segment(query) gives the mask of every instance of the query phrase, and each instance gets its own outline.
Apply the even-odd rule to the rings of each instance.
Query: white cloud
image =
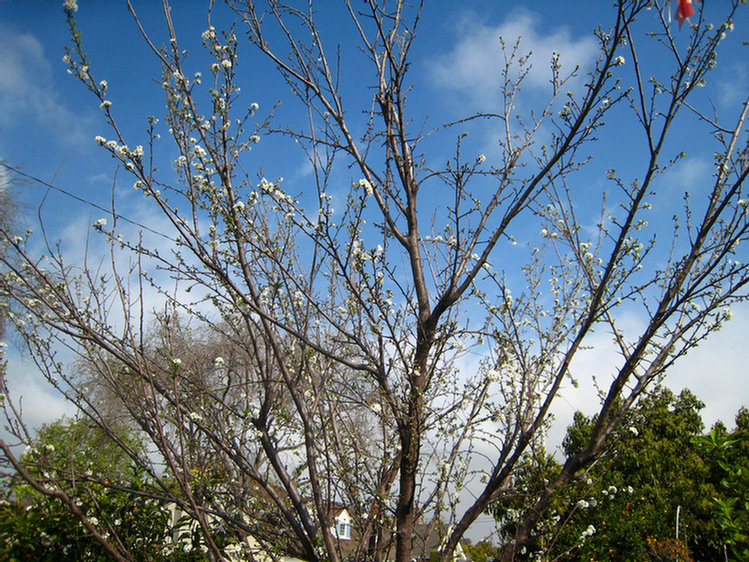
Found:
[[[548,436],[548,447],[551,452],[560,446],[568,428],[572,424],[575,411],[580,411],[587,416],[592,416],[600,410],[601,400],[597,390],[608,391],[610,384],[622,361],[620,351],[609,328],[600,327],[598,331],[588,336],[585,343],[585,349],[577,353],[572,363],[570,370],[578,384],[574,387],[570,381],[561,390],[552,407],[554,421]],[[617,322],[618,328],[625,334],[640,334],[644,326],[634,314],[622,314]]]
[[[518,56],[524,56],[530,52],[532,65],[524,81],[525,87],[551,92],[550,80],[551,74],[549,63],[554,52],[559,53],[562,66],[562,75],[570,74],[578,64],[582,69],[588,67],[596,57],[597,49],[594,39],[589,36],[575,38],[568,28],[559,27],[549,34],[544,34],[539,28],[540,16],[518,11],[510,15],[505,22],[497,26],[487,26],[473,13],[460,22],[458,35],[462,37],[451,52],[434,60],[431,65],[432,78],[439,85],[465,97],[476,105],[491,104],[499,99],[501,71],[504,61],[499,38],[503,37],[507,50],[511,51],[517,39],[521,38]]]
[[[730,66],[730,72],[727,77],[725,73],[719,80],[718,88],[720,104],[724,107],[732,108],[744,102],[749,81],[749,70],[745,61],[738,61]],[[716,76],[711,79],[716,80]]]
[[[22,414],[23,420],[32,432],[45,423],[49,423],[65,415],[74,415],[77,410],[44,377],[30,358],[22,354],[9,344],[7,376],[8,394],[14,402],[23,406]],[[60,248],[69,269],[82,268],[86,263],[92,273],[111,277],[113,272],[106,236],[93,228],[93,221],[100,217],[108,217],[108,227],[112,227],[111,216],[101,211],[76,214],[59,232]],[[141,227],[120,221],[117,231],[130,241],[142,240],[144,245],[159,249],[165,256],[173,247],[172,243],[148,231],[141,232]],[[161,289],[172,293],[180,302],[187,303],[200,299],[200,295],[187,293],[185,284],[175,287],[175,283],[168,272],[157,270],[153,262],[144,258],[144,264]],[[144,201],[137,201],[128,208],[141,224],[159,232],[171,233],[170,226],[163,217]],[[135,258],[128,250],[122,250],[114,253],[114,266],[120,275],[124,276],[125,284],[135,288],[139,286],[137,272],[132,269]],[[155,287],[148,283],[144,283],[143,294],[133,296],[148,315],[157,310],[163,310],[165,298]],[[119,330],[124,325],[126,314],[115,297],[109,301],[113,304],[107,311],[107,323]],[[57,358],[62,364],[72,366],[74,355],[57,346],[61,354]],[[40,237],[35,235],[32,239],[32,255],[45,253]],[[0,430],[0,437],[8,439],[8,432]],[[210,305],[203,303],[204,309]]]
[[[0,166],[0,195],[4,194],[8,189],[10,185],[10,180],[9,176],[5,167]],[[0,161],[2,161],[2,157],[0,155]]]
[[[672,175],[666,180],[669,191],[673,191],[679,195],[685,191],[689,191],[702,185],[708,185],[714,181],[711,175],[712,168],[708,162],[701,158],[688,156],[685,160],[678,162],[672,172]]]
[[[0,126],[5,128],[26,127],[30,124],[43,127],[66,144],[79,144],[89,141],[85,131],[90,119],[77,114],[64,104],[55,88],[52,67],[44,52],[42,44],[34,35],[27,33],[19,33],[1,25],[0,30],[0,72]]]
[[[711,334],[703,344],[678,360],[667,372],[664,384],[677,394],[686,387],[706,405],[700,413],[706,428],[710,428],[717,420],[722,420],[729,429],[733,427],[734,417],[741,406],[749,406],[749,372],[746,361],[746,335],[749,324],[749,305],[732,306],[733,318],[721,331]],[[597,413],[600,408],[600,400],[593,382],[593,376],[605,392],[621,360],[621,356],[610,334],[602,332],[596,334],[585,344],[591,347],[576,356],[572,370],[579,378],[579,385],[576,389],[570,385],[563,389],[553,407],[555,421],[548,438],[550,451],[560,445],[577,410],[589,416]],[[619,326],[627,335],[642,332],[642,323],[634,316],[623,317]]]
[[[24,358],[14,349],[9,347],[6,383],[8,388],[8,394],[16,405],[22,409],[23,421],[31,431],[38,429],[42,425],[58,419],[64,415],[72,415],[74,410],[71,404],[65,400],[53,386],[46,381],[33,364],[30,358]],[[8,432],[2,431],[2,438],[8,439]]]
[[[749,406],[749,369],[746,357],[746,336],[749,325],[749,307],[745,304],[732,307],[733,317],[721,331],[713,334],[700,346],[678,361],[669,372],[666,384],[677,393],[684,388],[691,390],[706,406],[702,413],[703,421],[707,429],[718,420],[722,420],[729,429],[733,427],[734,417],[741,406]]]

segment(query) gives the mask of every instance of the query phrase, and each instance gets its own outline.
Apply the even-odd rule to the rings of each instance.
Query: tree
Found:
[[[447,561],[473,522],[491,504],[511,502],[525,455],[541,442],[561,387],[576,376],[570,365],[597,331],[611,331],[621,354],[586,440],[535,493],[497,559],[515,560],[556,498],[606,451],[607,443],[639,398],[670,366],[728,319],[730,305],[746,298],[747,268],[737,253],[747,236],[746,102],[737,115],[717,116],[701,92],[710,79],[722,38],[732,29],[733,1],[714,28],[700,15],[680,47],[663,15],[645,11],[651,2],[619,0],[607,16],[611,24],[594,32],[601,55],[577,88],[571,87],[579,71],[564,75],[557,57],[550,62],[548,100],[531,110],[516,106],[530,64],[520,45],[504,45],[499,108],[434,125],[409,105],[411,60],[423,7],[403,2],[368,1],[340,7],[362,48],[337,50],[325,41],[313,6],[229,1],[236,23],[222,32],[209,25],[201,39],[212,61],[202,77],[181,48],[166,2],[164,46],[140,30],[161,64],[166,107],[164,127],[149,116],[145,141],[124,138],[117,111],[107,98],[107,82],[95,78],[98,60],[86,54],[72,1],[65,4],[73,42],[64,60],[100,105],[111,132],[98,140],[172,228],[172,251],[122,234],[123,222],[113,208],[111,224],[102,218],[93,225],[112,244],[109,272],[73,268],[52,244],[41,257],[5,234],[22,266],[8,263],[1,287],[28,318],[16,323],[41,371],[90,419],[106,428],[108,419],[74,374],[56,360],[55,345],[75,352],[152,444],[176,485],[175,496],[195,521],[215,559],[222,556],[209,522],[212,516],[266,544],[314,560],[342,560],[331,519],[334,505],[348,506],[359,540],[353,559],[411,561],[416,522],[423,518],[450,523],[440,554]],[[655,237],[646,226],[651,207],[671,216],[670,195],[659,193],[658,184],[683,155],[682,123],[716,153],[715,174],[696,199],[686,198],[669,237]],[[282,75],[309,124],[280,126],[238,88],[239,35]],[[619,134],[605,122],[616,111],[627,112],[642,141],[625,172],[609,169],[598,222],[579,219],[579,206],[590,199],[587,151]],[[312,188],[263,177],[251,147],[274,136],[306,151],[312,171]],[[491,160],[476,152],[463,131],[488,122],[503,130]],[[348,83],[339,57],[370,69],[371,84]],[[157,160],[163,136],[178,153],[173,174]],[[647,40],[662,48],[668,68],[638,56]],[[355,180],[335,211],[331,194],[341,191],[340,161]],[[213,358],[183,344],[198,339],[220,342]],[[161,295],[164,313],[150,315],[145,286]],[[623,330],[619,319],[635,313],[642,325],[637,334]],[[530,240],[517,277],[514,240]],[[467,485],[478,486],[468,507],[457,501]],[[468,351],[481,354],[479,365],[462,370]],[[167,291],[157,272],[165,272],[176,285]],[[121,269],[120,252],[132,256],[131,269]],[[456,147],[449,158],[441,150],[448,141]],[[152,474],[154,459],[139,459]]]
[[[749,413],[744,406],[736,416],[736,430],[729,434],[724,428],[714,427],[708,435],[695,439],[695,443],[704,448],[704,453],[712,464],[718,485],[715,494],[711,496],[713,500],[713,510],[721,528],[726,544],[730,546],[732,560],[744,561],[749,560],[749,493]]]
[[[463,551],[467,559],[471,562],[488,562],[494,558],[498,553],[498,548],[485,538],[474,545],[470,539],[466,539],[462,544]]]
[[[723,540],[710,500],[716,493],[718,482],[712,476],[712,467],[694,440],[702,435],[703,426],[699,411],[705,406],[687,389],[676,396],[668,389],[660,387],[648,394],[613,435],[603,455],[566,490],[554,499],[553,507],[536,530],[532,548],[527,548],[526,557],[532,559],[542,551],[543,560],[612,560],[631,561],[671,559],[669,552],[685,560],[688,554],[698,561],[722,558]],[[544,481],[555,477],[562,468],[553,458],[546,457],[546,464],[531,462],[522,485],[529,491],[517,499],[510,513],[506,508],[494,511],[512,531],[514,514],[522,510],[522,502],[531,501]],[[565,456],[575,455],[586,444],[597,420],[577,413],[564,441]],[[677,511],[679,515],[678,541],[675,537]]]
[[[637,544],[642,555],[653,549],[653,540],[663,543],[674,537],[677,510],[681,523],[678,536],[697,560],[720,557],[720,543],[716,526],[709,509],[709,500],[715,489],[715,483],[711,481],[709,466],[691,440],[702,434],[703,428],[700,411],[704,406],[690,391],[684,390],[677,397],[669,389],[659,388],[642,401],[627,427],[621,429],[610,453],[614,457],[602,463],[596,475],[598,489],[610,491],[598,514],[606,522],[605,533],[600,533],[598,548],[616,546],[619,553],[613,559],[625,552],[634,557]],[[571,439],[564,444],[569,448],[576,448],[575,442]],[[620,490],[613,495],[611,490]]]
[[[80,513],[101,532],[102,538],[109,538],[138,560],[158,562],[185,562],[206,560],[199,548],[185,542],[190,548],[184,550],[182,542],[172,540],[173,533],[180,531],[174,526],[163,500],[164,494],[130,457],[98,427],[83,420],[69,420],[63,419],[45,426],[38,432],[33,445],[22,455],[19,473],[5,489],[0,505],[0,556],[6,560],[112,560],[112,553],[65,506],[65,499],[72,499]],[[119,434],[130,453],[144,454],[143,445],[124,428],[120,428]],[[44,488],[59,491],[59,496],[43,493]]]

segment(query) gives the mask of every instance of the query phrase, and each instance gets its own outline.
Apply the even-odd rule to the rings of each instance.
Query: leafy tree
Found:
[[[684,389],[677,397],[667,388],[658,388],[642,400],[612,438],[606,451],[564,494],[555,498],[554,509],[539,529],[533,549],[526,550],[529,559],[543,550],[542,559],[596,560],[629,561],[686,559],[687,554],[697,560],[721,559],[723,541],[710,499],[716,494],[717,481],[712,477],[712,465],[694,441],[702,434],[703,426],[699,411],[705,406],[690,392]],[[597,420],[577,413],[563,443],[565,455],[575,455],[585,444]],[[561,468],[553,458],[547,457],[545,466],[535,462],[528,469],[525,483],[532,498],[540,481],[554,478]],[[511,520],[506,510],[495,513],[500,517]],[[679,514],[679,535],[675,540],[677,510]]]
[[[110,428],[108,433],[89,421],[63,419],[40,427],[35,440],[36,445],[30,448],[23,457],[28,469],[38,474],[52,470],[58,472],[61,478],[71,481],[71,486],[75,485],[73,481],[75,476],[85,472],[90,474],[90,478],[101,482],[105,480],[119,482],[132,476],[132,468],[138,456],[145,454],[144,443],[133,435],[126,427]]]
[[[719,484],[713,498],[713,509],[725,541],[731,548],[731,560],[744,561],[749,560],[749,410],[742,408],[736,416],[736,430],[730,433],[719,427],[713,428],[707,436],[696,438],[695,443],[702,447],[708,460],[712,465],[716,480]]]
[[[487,539],[484,539],[474,544],[469,538],[461,543],[464,554],[469,562],[489,562],[495,558],[500,550]]]
[[[0,557],[4,560],[34,560],[47,561],[70,560],[94,560],[109,561],[117,558],[100,538],[110,540],[134,559],[151,562],[187,562],[207,559],[200,548],[200,541],[194,542],[190,536],[175,541],[173,537],[183,531],[172,520],[172,512],[154,483],[125,452],[144,454],[143,444],[129,432],[120,427],[120,446],[95,425],[84,421],[64,419],[41,427],[33,446],[21,456],[20,472],[6,489],[0,509]],[[80,516],[72,516],[64,500],[73,500]],[[44,493],[48,489],[54,489],[58,494]]]
[[[108,82],[98,78],[98,57],[86,53],[73,1],[64,3],[72,40],[64,59],[103,112],[110,133],[95,139],[127,174],[170,230],[171,249],[130,234],[116,212],[92,225],[112,246],[108,273],[75,266],[51,243],[41,257],[3,230],[11,251],[0,286],[24,315],[11,317],[43,374],[91,421],[105,428],[109,419],[55,353],[63,345],[81,359],[159,454],[154,458],[136,457],[146,473],[155,474],[157,462],[168,468],[174,502],[181,500],[212,556],[221,558],[221,546],[211,522],[216,518],[236,532],[254,533],[258,519],[274,520],[262,542],[313,561],[343,559],[330,516],[340,501],[349,507],[359,539],[353,559],[411,562],[416,522],[431,514],[450,524],[439,557],[447,561],[476,519],[492,503],[506,510],[524,496],[499,560],[514,560],[531,546],[550,511],[579,486],[579,475],[597,465],[638,399],[678,359],[730,318],[730,305],[746,297],[749,265],[737,256],[749,236],[745,182],[747,104],[734,115],[718,116],[706,96],[722,39],[730,32],[737,2],[726,3],[715,27],[702,15],[674,42],[669,25],[645,0],[618,0],[601,18],[608,23],[593,32],[600,56],[587,73],[565,73],[555,56],[550,63],[548,97],[537,107],[517,105],[530,62],[520,46],[503,44],[500,103],[495,111],[433,121],[410,102],[414,49],[426,5],[397,1],[346,2],[340,9],[361,49],[328,44],[315,7],[246,0],[227,2],[233,23],[217,31],[209,20],[222,8],[211,2],[202,42],[212,62],[206,67],[182,50],[167,2],[163,38],[148,36],[136,14],[136,24],[159,62],[166,107],[163,125],[147,116],[145,138],[127,138],[122,116],[108,98]],[[539,448],[559,391],[575,374],[570,366],[596,330],[613,333],[620,352],[598,414],[578,446],[548,478],[537,478],[532,494],[516,486]],[[672,194],[657,189],[685,153],[682,125],[692,130],[691,140],[716,154],[714,176],[676,214],[672,236],[655,237],[647,227],[649,216],[672,217]],[[306,119],[279,126],[240,85],[239,37],[282,77]],[[272,137],[308,155],[312,181],[297,185],[264,176],[251,148]],[[605,141],[620,142],[620,129],[606,123],[612,111],[623,111],[642,140],[622,172],[587,156]],[[479,153],[465,129],[503,131],[490,158]],[[221,343],[221,354],[201,356],[191,334]],[[600,195],[601,216],[582,220],[579,209]],[[467,507],[457,501],[471,479],[481,483]],[[458,369],[469,350],[482,356],[470,373]],[[130,556],[122,546],[101,536],[100,542],[123,560]],[[13,407],[7,407],[17,439],[28,442]],[[640,48],[651,40],[664,56],[642,59]],[[635,314],[643,329],[625,332],[619,322]],[[592,194],[590,177],[606,178],[609,188]],[[161,314],[153,314],[147,291],[159,294]],[[132,269],[121,269],[121,255],[131,256]],[[18,464],[10,447],[0,440],[5,456]],[[161,341],[149,342],[149,319]],[[171,151],[179,155],[172,163],[158,161]],[[349,80],[349,68],[366,71]]]

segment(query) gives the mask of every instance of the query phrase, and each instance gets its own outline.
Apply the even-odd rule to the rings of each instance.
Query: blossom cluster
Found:
[[[580,537],[581,540],[584,540],[586,538],[595,534],[596,530],[595,526],[591,524],[584,530]]]
[[[142,145],[138,145],[134,149],[130,149],[127,145],[121,145],[115,140],[106,140],[103,136],[97,135],[94,140],[98,145],[106,147],[115,156],[124,162],[128,160],[139,161],[143,158],[144,153],[144,149]]]
[[[365,178],[361,178],[358,182],[354,183],[354,187],[359,187],[364,189],[367,196],[372,196],[373,192],[373,187],[370,181]]]

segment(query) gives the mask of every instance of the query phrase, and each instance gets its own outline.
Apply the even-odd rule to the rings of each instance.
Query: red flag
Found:
[[[677,0],[677,5],[676,16],[675,16],[679,23],[680,30],[684,21],[695,13],[695,11],[692,5],[692,0]]]

